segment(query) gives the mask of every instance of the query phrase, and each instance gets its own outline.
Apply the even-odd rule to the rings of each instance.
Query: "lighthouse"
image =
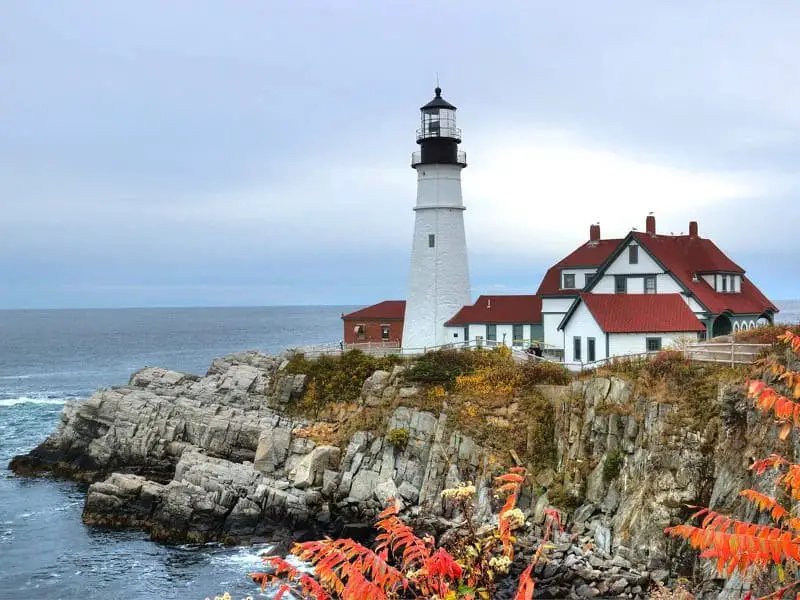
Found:
[[[456,124],[456,108],[442,97],[441,88],[437,87],[433,99],[420,108],[421,120],[416,139],[420,149],[412,154],[412,167],[417,171],[417,193],[409,286],[403,331],[403,349],[412,352],[457,341],[448,338],[443,324],[464,306],[471,303],[470,287],[461,184],[461,172],[466,166],[466,154],[459,150],[461,131]]]

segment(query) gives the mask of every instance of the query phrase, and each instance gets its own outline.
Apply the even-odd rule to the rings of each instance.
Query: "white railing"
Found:
[[[692,342],[673,349],[677,352],[681,352],[686,359],[697,362],[708,362],[728,364],[732,366],[752,364],[764,350],[770,348],[770,344],[764,344],[729,342],[722,343],[708,342]],[[591,370],[608,365],[616,360],[649,360],[658,355],[661,351],[646,352],[618,355],[591,362],[567,362],[563,363],[567,368],[573,371]]]
[[[545,352],[552,351],[556,347],[549,346],[539,339],[521,340],[521,344],[510,346],[504,342],[477,337],[468,341],[421,347],[401,347],[400,342],[362,342],[346,344],[342,342],[325,344],[302,346],[292,349],[303,354],[308,358],[313,358],[325,355],[338,355],[349,350],[356,349],[368,354],[379,355],[398,353],[409,355],[415,355],[443,349],[457,349],[494,348],[504,346],[509,347],[513,356],[519,360],[552,360],[544,357],[538,357],[526,350],[537,345]]]
[[[769,344],[745,343],[732,341],[723,343],[707,342],[700,342],[688,344],[683,348],[684,355],[687,359],[703,362],[726,363],[731,365],[742,364],[750,364],[755,361],[762,352],[771,347]]]
[[[299,347],[294,349],[309,358],[314,358],[325,355],[338,355],[349,350],[357,349],[367,354],[378,356],[392,354],[417,355],[444,349],[468,349],[485,348],[489,349],[505,346],[511,350],[512,356],[517,362],[534,361],[552,362],[561,364],[571,371],[580,371],[591,370],[608,365],[616,360],[648,360],[658,355],[660,351],[655,351],[618,355],[590,362],[567,362],[546,355],[558,350],[555,346],[549,345],[540,340],[523,340],[522,345],[509,346],[504,341],[486,340],[480,336],[467,341],[415,348],[401,346],[399,342],[370,342],[327,344]],[[684,357],[692,361],[722,363],[733,365],[742,364],[751,364],[770,345],[732,342],[730,343],[696,342],[685,344],[675,350],[683,353]],[[528,349],[538,345],[546,356],[537,356]]]
[[[314,345],[297,347],[293,350],[303,353],[308,358],[313,358],[325,355],[338,355],[349,350],[357,349],[367,354],[376,355],[382,355],[400,352],[400,343],[395,341],[382,341],[380,342],[359,342],[346,344],[342,342],[336,343]]]

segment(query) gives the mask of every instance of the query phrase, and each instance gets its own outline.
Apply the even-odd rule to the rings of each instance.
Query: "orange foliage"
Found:
[[[767,572],[772,567],[777,575],[776,591],[764,597],[780,597],[800,584],[800,579],[786,580],[786,572],[796,573],[800,560],[800,520],[775,497],[752,489],[746,489],[739,494],[772,520],[772,524],[762,525],[738,520],[704,508],[692,516],[692,520],[703,519],[696,525],[688,523],[665,529],[668,535],[685,539],[695,548],[701,551],[701,556],[715,561],[716,570],[727,578],[737,572],[744,577]],[[746,394],[760,411],[773,415],[779,428],[778,437],[784,441],[795,427],[800,427],[800,404],[794,400],[800,399],[800,374],[777,362],[775,358],[766,358],[757,363],[761,378],[746,381]],[[778,473],[775,483],[777,490],[785,494],[787,500],[800,500],[800,465],[774,454],[754,463],[750,470],[756,475],[762,475],[770,470]],[[789,330],[777,338],[789,347],[795,356],[800,356],[800,337]]]
[[[390,499],[388,507],[380,513],[376,525],[379,531],[374,551],[352,540],[323,540],[296,544],[290,553],[314,567],[314,575],[302,572],[282,558],[273,556],[263,559],[275,569],[270,573],[253,573],[250,577],[264,588],[268,585],[278,585],[277,598],[298,591],[305,598],[320,600],[386,600],[402,597],[447,600],[481,600],[491,598],[495,575],[506,573],[514,557],[514,530],[521,525],[521,513],[516,506],[521,487],[525,480],[525,469],[515,468],[495,480],[495,492],[507,498],[499,513],[497,529],[488,535],[478,536],[472,524],[474,487],[467,485],[443,492],[443,498],[457,502],[464,515],[468,532],[454,548],[437,547],[431,537],[420,538],[400,519],[397,503]],[[531,563],[520,578],[515,600],[532,600],[535,586],[532,572],[555,528],[562,528],[556,511],[549,511],[547,517],[546,534]]]

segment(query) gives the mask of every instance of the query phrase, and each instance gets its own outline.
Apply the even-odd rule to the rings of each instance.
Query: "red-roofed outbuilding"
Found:
[[[341,316],[344,329],[344,343],[349,344],[369,342],[389,342],[401,344],[402,338],[406,300],[386,300]]]

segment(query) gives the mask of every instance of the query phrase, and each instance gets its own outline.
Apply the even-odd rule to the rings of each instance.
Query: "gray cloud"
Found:
[[[508,1],[501,7],[472,0],[453,6],[412,1],[376,4],[364,0],[251,3],[111,3],[87,0],[48,5],[12,0],[0,5],[0,236],[0,306],[174,304],[359,303],[404,295],[416,178],[408,166],[419,105],[426,102],[438,71],[446,96],[458,105],[470,162],[464,185],[474,290],[534,290],[544,269],[583,240],[587,224],[600,219],[606,232],[624,231],[653,209],[670,230],[693,218],[775,297],[799,296],[791,256],[800,249],[791,228],[798,220],[800,132],[797,25],[800,7],[789,2],[552,2]],[[555,180],[545,185],[546,132],[562,132],[573,140],[562,149],[569,180],[587,180],[595,200],[576,197],[568,220],[559,215]],[[648,198],[646,187],[627,187],[629,178],[649,177],[656,166],[676,188],[698,194],[698,206]],[[592,179],[591,166],[613,155],[621,159],[614,179]],[[522,221],[531,226],[511,242],[507,237]],[[711,202],[701,202],[705,190],[724,190]],[[683,185],[692,176],[700,177],[704,185]],[[514,157],[521,167],[504,167]]]

